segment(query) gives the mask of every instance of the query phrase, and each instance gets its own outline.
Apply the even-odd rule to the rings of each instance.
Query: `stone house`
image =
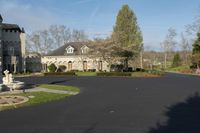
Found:
[[[3,23],[3,19],[1,15],[0,16],[0,73],[2,73],[2,71],[6,70],[6,69],[13,73],[20,72],[24,72],[26,68],[25,57],[25,33],[24,29],[19,27],[18,25],[14,24]]]
[[[42,66],[42,71],[48,72],[48,66],[53,63],[58,67],[62,65],[66,66],[66,71],[70,71],[74,70],[79,71],[110,71],[110,69],[107,62],[105,61],[100,57],[93,55],[90,54],[90,50],[94,48],[94,47],[91,43],[87,42],[70,42],[72,43],[68,43],[57,49],[44,56],[41,58]]]

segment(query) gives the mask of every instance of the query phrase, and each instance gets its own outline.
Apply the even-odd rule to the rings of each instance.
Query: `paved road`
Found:
[[[122,78],[82,77],[43,77],[21,78],[20,80],[24,81],[29,85],[41,83],[47,83],[69,85],[77,86],[81,88],[81,93],[68,99],[35,106],[0,112],[0,133],[200,133],[200,98],[197,93],[200,93],[200,77],[186,76],[173,74],[169,74],[161,78]]]

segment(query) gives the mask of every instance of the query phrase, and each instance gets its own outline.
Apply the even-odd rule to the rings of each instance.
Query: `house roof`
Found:
[[[92,46],[90,42],[69,42],[71,43],[67,43],[59,48],[47,54],[46,56],[62,56],[66,55],[66,50],[66,48],[70,46],[74,48],[74,53],[70,54],[67,54],[68,55],[80,55],[81,53],[81,47],[86,46],[90,48],[92,48]]]
[[[18,25],[16,24],[12,24],[2,23],[2,29],[5,30],[16,30],[22,32],[22,31]]]
[[[3,19],[0,13],[0,22],[4,21],[3,20]]]

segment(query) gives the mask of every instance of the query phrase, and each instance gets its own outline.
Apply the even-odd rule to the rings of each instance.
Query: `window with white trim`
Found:
[[[87,46],[83,46],[81,49],[82,53],[85,54],[89,52],[89,48]]]
[[[74,52],[74,48],[72,47],[68,47],[66,50],[67,53],[70,54]]]

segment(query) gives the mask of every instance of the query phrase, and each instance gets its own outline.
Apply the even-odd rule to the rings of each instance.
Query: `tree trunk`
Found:
[[[167,53],[165,53],[164,58],[164,67],[166,70],[167,66]]]
[[[140,66],[143,70],[143,52],[141,52],[140,55]]]
[[[124,70],[127,71],[128,71],[128,61],[127,57],[124,61]]]

